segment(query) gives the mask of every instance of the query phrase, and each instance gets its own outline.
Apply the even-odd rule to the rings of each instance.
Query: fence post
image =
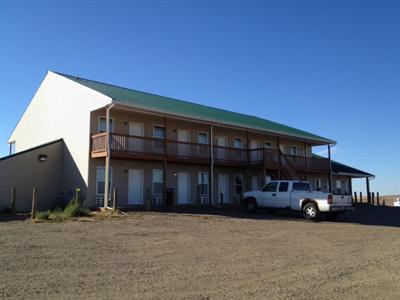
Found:
[[[360,203],[364,202],[363,201],[362,196],[362,192],[360,192]]]
[[[357,192],[354,192],[354,199],[356,205],[358,201],[357,200]]]
[[[376,193],[372,192],[371,202],[372,206],[375,206],[375,194]]]
[[[15,214],[16,210],[16,190],[17,189],[13,188],[11,190],[11,213],[14,214]]]
[[[112,209],[115,213],[116,210],[117,204],[117,191],[115,187],[114,186],[113,193],[113,199],[112,197],[113,201]]]
[[[380,201],[379,192],[377,192],[377,206],[380,206]]]
[[[34,186],[32,196],[32,204],[31,219],[34,219],[36,214],[36,212],[37,192],[36,188]]]
[[[383,206],[386,206],[385,199],[384,197],[383,200]]]

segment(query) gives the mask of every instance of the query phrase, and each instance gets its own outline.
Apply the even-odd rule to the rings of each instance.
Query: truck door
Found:
[[[276,207],[279,208],[285,208],[290,207],[290,199],[289,182],[288,182],[282,181],[284,182],[280,182],[277,194],[275,198],[276,198]]]
[[[277,192],[276,194],[278,183],[279,182],[271,182],[262,188],[262,206],[267,207],[275,207],[276,203],[276,198]]]

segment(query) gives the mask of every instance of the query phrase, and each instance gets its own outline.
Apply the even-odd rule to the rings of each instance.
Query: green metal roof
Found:
[[[159,111],[170,114],[193,118],[206,121],[241,127],[286,135],[310,140],[318,142],[322,144],[330,144],[335,143],[335,141],[307,132],[288,126],[254,116],[233,112],[225,110],[176,99],[157,95],[117,86],[86,79],[64,74],[56,73],[103,94],[111,98],[116,101],[134,105],[144,109]]]

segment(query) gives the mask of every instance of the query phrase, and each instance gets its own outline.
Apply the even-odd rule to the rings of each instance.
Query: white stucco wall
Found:
[[[111,98],[88,88],[53,72],[48,72],[46,76],[33,98],[9,139],[9,142],[16,141],[16,153],[57,139],[63,138],[68,152],[63,155],[65,160],[62,171],[64,175],[63,181],[66,188],[72,188],[79,185],[83,181],[87,187],[88,179],[88,172],[90,137],[90,112],[111,103]],[[68,159],[68,156],[73,159]]]

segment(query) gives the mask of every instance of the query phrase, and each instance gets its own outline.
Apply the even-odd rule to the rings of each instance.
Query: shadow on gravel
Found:
[[[16,215],[10,214],[0,213],[0,223],[4,222],[17,221],[24,221],[29,218],[30,218],[30,215],[28,214],[14,214]]]
[[[245,219],[260,220],[281,220],[290,221],[313,222],[311,221],[306,221],[300,212],[286,211],[280,211],[273,213],[259,209],[258,213],[252,214],[248,213],[240,206],[222,208],[208,207],[199,208],[191,206],[186,207],[177,207],[165,209],[152,210],[152,212],[179,213],[185,214],[204,215],[204,214],[211,215]],[[322,215],[320,222],[349,223],[364,225],[379,226],[400,227],[400,208],[388,207],[373,207],[365,205],[355,207],[354,211],[343,213],[345,214],[340,215],[336,221],[326,221]],[[142,210],[133,210],[130,211],[144,211]]]

